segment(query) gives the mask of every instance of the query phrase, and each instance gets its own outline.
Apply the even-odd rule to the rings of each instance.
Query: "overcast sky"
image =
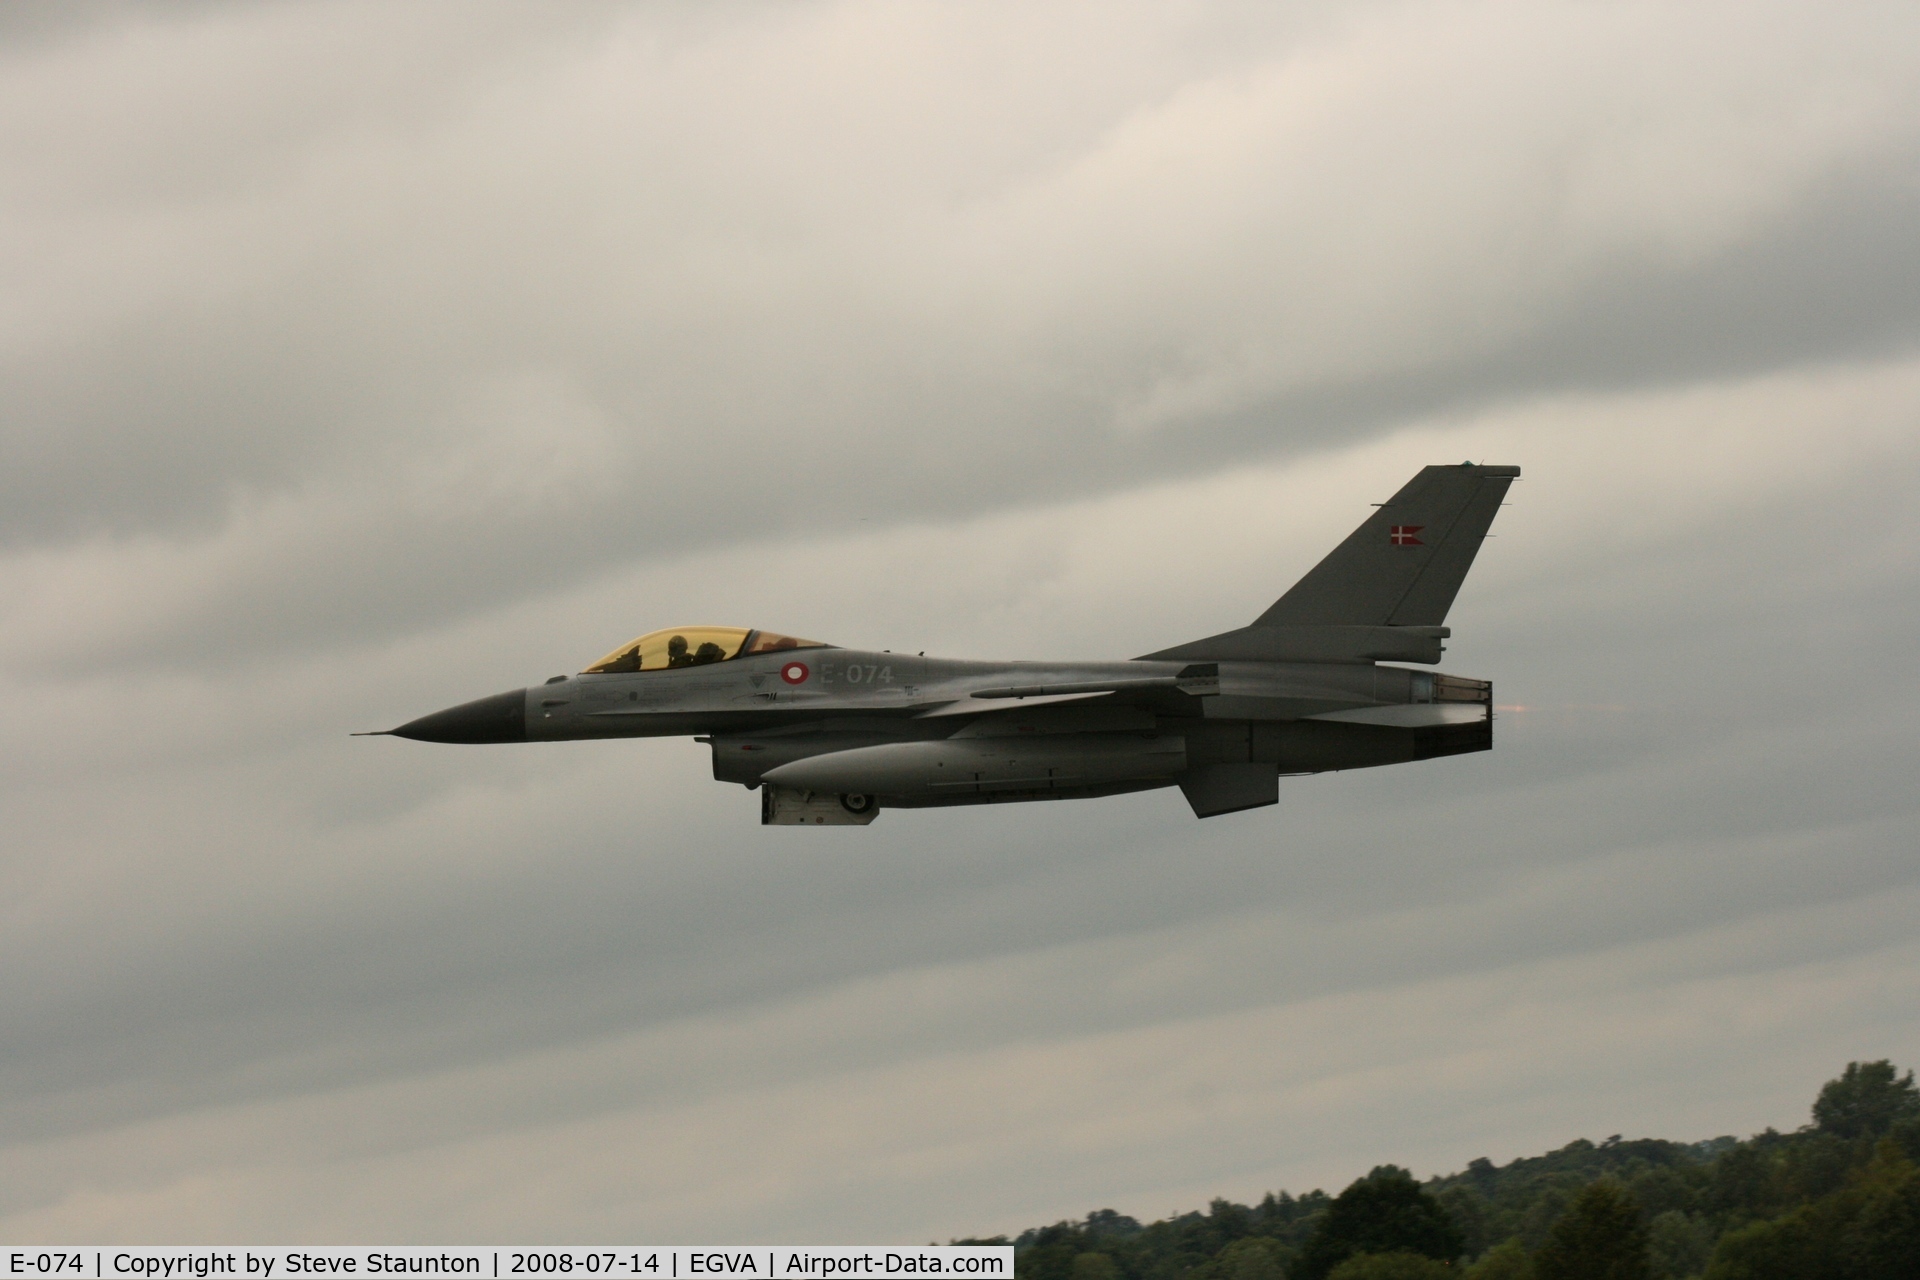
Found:
[[[0,1238],[25,1241],[913,1241],[1006,1232],[1107,1206],[1144,1218],[1277,1189],[1338,1188],[1383,1160],[1427,1175],[1615,1133],[1688,1139],[1800,1125],[1817,1086],[1854,1058],[1920,1063],[1920,824],[1913,641],[1920,632],[1920,10],[1909,4],[484,4],[9,4],[0,11],[0,751]],[[1496,682],[1494,752],[1284,783],[1280,806],[1196,823],[1175,791],[1054,805],[887,812],[870,829],[761,829],[756,795],[711,781],[706,749],[682,740],[463,748],[346,736],[577,668],[645,629],[713,621],[949,656],[1120,658],[1247,623],[1421,465],[1470,459],[1526,468],[1452,614],[1447,670]]]

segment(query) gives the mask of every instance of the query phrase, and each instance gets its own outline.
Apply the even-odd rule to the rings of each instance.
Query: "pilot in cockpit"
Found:
[[[710,640],[702,642],[692,653],[688,652],[689,642],[684,635],[675,635],[668,641],[666,665],[669,669],[711,664],[725,660],[728,656],[728,651],[720,645]]]
[[[752,629],[706,626],[657,630],[627,643],[585,670],[584,674],[616,674],[677,669],[723,663],[735,658],[798,649],[824,647],[818,642]]]

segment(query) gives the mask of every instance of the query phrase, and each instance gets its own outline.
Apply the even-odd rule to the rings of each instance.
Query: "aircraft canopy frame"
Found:
[[[826,643],[757,629],[702,625],[655,630],[621,645],[585,669],[580,674],[612,674],[646,672],[702,666],[760,654],[829,647]]]

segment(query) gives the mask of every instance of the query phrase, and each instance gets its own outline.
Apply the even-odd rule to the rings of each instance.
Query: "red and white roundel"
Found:
[[[797,685],[803,683],[809,678],[810,672],[808,666],[802,662],[795,661],[784,664],[780,672],[782,680],[791,685]]]

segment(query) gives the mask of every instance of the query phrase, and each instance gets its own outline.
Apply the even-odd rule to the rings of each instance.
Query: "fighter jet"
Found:
[[[883,809],[1087,798],[1177,785],[1199,819],[1277,804],[1280,776],[1384,765],[1491,749],[1491,683],[1393,664],[1437,664],[1450,633],[1444,620],[1519,467],[1465,464],[1426,467],[1250,625],[1122,661],[989,662],[855,649],[744,627],[688,626],[652,631],[609,652],[583,671],[429,714],[383,734],[437,743],[502,743],[689,735],[711,749],[714,778],[760,791],[761,822],[768,825],[865,825]]]

